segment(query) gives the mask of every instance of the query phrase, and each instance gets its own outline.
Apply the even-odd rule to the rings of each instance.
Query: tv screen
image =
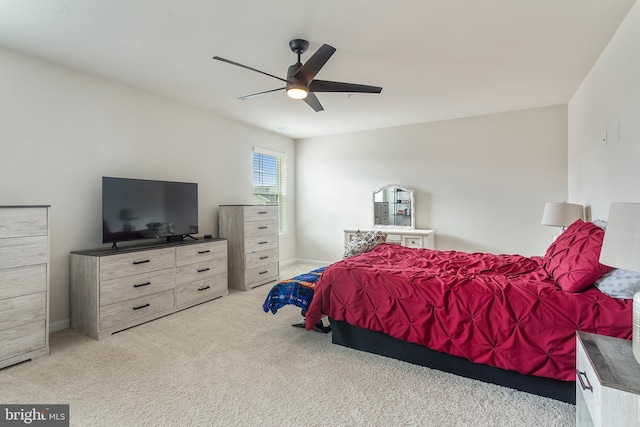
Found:
[[[102,188],[103,243],[126,241],[141,239],[164,238],[171,241],[171,236],[175,236],[178,241],[183,235],[198,233],[198,190],[197,183],[190,183],[107,177],[102,177]]]

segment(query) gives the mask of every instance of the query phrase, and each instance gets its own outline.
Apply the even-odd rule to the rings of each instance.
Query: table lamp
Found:
[[[547,202],[544,209],[541,224],[547,226],[562,227],[558,234],[558,236],[570,225],[578,219],[583,219],[583,215],[584,209],[583,205],[563,202]]]
[[[607,225],[599,259],[600,263],[611,267],[640,272],[640,203],[612,203],[610,209]],[[640,364],[640,292],[634,294],[632,324],[633,328],[632,343],[632,349],[636,361]]]

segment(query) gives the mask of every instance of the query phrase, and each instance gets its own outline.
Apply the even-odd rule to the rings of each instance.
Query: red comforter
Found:
[[[359,327],[380,332],[439,351],[467,358],[472,361],[526,374],[563,380],[575,380],[575,330],[631,339],[631,301],[611,298],[594,287],[580,293],[570,293],[561,290],[541,267],[542,259],[538,257],[529,258],[517,255],[500,255],[417,249],[382,243],[369,252],[336,263],[328,267],[316,286],[315,294],[306,316],[306,328],[311,329],[323,314]]]

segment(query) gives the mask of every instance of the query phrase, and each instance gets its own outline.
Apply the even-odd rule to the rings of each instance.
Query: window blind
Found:
[[[272,151],[255,147],[253,151],[253,194],[254,204],[261,205],[279,205],[279,231],[282,233],[287,232],[286,197],[286,154]]]

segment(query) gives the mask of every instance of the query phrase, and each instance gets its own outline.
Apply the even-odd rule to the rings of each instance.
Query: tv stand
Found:
[[[205,240],[187,241],[130,247],[122,247],[117,251],[104,248],[71,252],[70,268],[71,278],[71,327],[95,339],[100,339],[115,333],[149,321],[228,294],[227,264],[227,239],[211,239]]]

